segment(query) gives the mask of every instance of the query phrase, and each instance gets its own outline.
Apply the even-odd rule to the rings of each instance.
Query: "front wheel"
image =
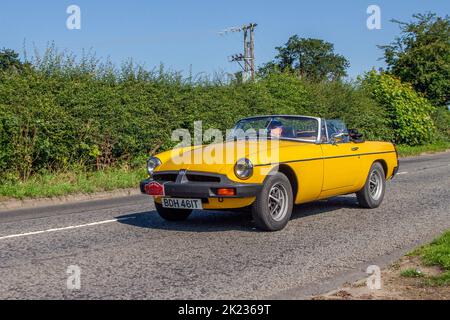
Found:
[[[292,187],[288,178],[283,173],[277,173],[269,177],[265,183],[252,208],[252,215],[257,227],[265,231],[278,231],[283,229],[289,221],[292,213],[293,205],[293,194]]]
[[[376,208],[380,206],[384,198],[386,183],[385,173],[382,166],[378,161],[372,165],[366,183],[363,189],[356,193],[357,197],[360,206],[364,208],[370,208],[368,209]]]
[[[192,210],[172,209],[168,209],[163,207],[161,204],[155,203],[155,206],[158,213],[164,220],[175,222],[173,221],[186,221],[192,212]]]

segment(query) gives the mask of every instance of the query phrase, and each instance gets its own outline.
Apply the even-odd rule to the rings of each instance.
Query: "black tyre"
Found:
[[[252,215],[256,225],[260,229],[266,231],[278,231],[283,229],[289,221],[291,217],[294,201],[292,187],[288,178],[283,173],[277,173],[274,175],[269,177],[266,181],[252,208]]]
[[[192,210],[171,209],[164,208],[161,204],[155,203],[155,206],[158,213],[164,220],[171,221],[186,221],[192,212]]]
[[[369,172],[366,183],[363,189],[356,193],[358,201],[360,206],[364,208],[376,208],[380,206],[384,198],[386,186],[386,179],[385,173],[383,167],[379,162],[375,162],[372,166]]]

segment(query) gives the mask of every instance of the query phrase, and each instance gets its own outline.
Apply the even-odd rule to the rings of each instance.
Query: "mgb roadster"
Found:
[[[383,200],[386,188],[386,182],[395,176],[399,167],[397,151],[394,143],[368,141],[356,130],[349,130],[341,120],[328,120],[316,117],[273,115],[248,118],[238,121],[226,140],[208,145],[177,148],[152,157],[148,161],[147,166],[149,177],[139,185],[142,193],[154,197],[156,210],[163,219],[170,221],[183,221],[195,210],[232,210],[250,208],[254,222],[258,228],[267,231],[275,231],[283,229],[290,220],[294,205],[355,193],[360,206],[364,208],[378,208]]]

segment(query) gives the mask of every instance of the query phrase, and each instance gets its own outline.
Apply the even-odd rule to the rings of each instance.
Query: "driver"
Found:
[[[283,124],[278,120],[273,120],[270,124],[270,125],[268,129],[270,136],[277,138],[279,138],[282,136],[283,130]]]

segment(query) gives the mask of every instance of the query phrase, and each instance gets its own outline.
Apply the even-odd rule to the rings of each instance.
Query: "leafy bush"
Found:
[[[363,85],[370,93],[376,102],[385,109],[388,120],[388,125],[392,128],[395,142],[400,144],[419,145],[427,143],[432,141],[435,135],[435,127],[431,115],[435,110],[429,101],[414,91],[410,85],[402,83],[399,79],[385,73],[378,74],[374,71],[367,73],[363,81]]]

